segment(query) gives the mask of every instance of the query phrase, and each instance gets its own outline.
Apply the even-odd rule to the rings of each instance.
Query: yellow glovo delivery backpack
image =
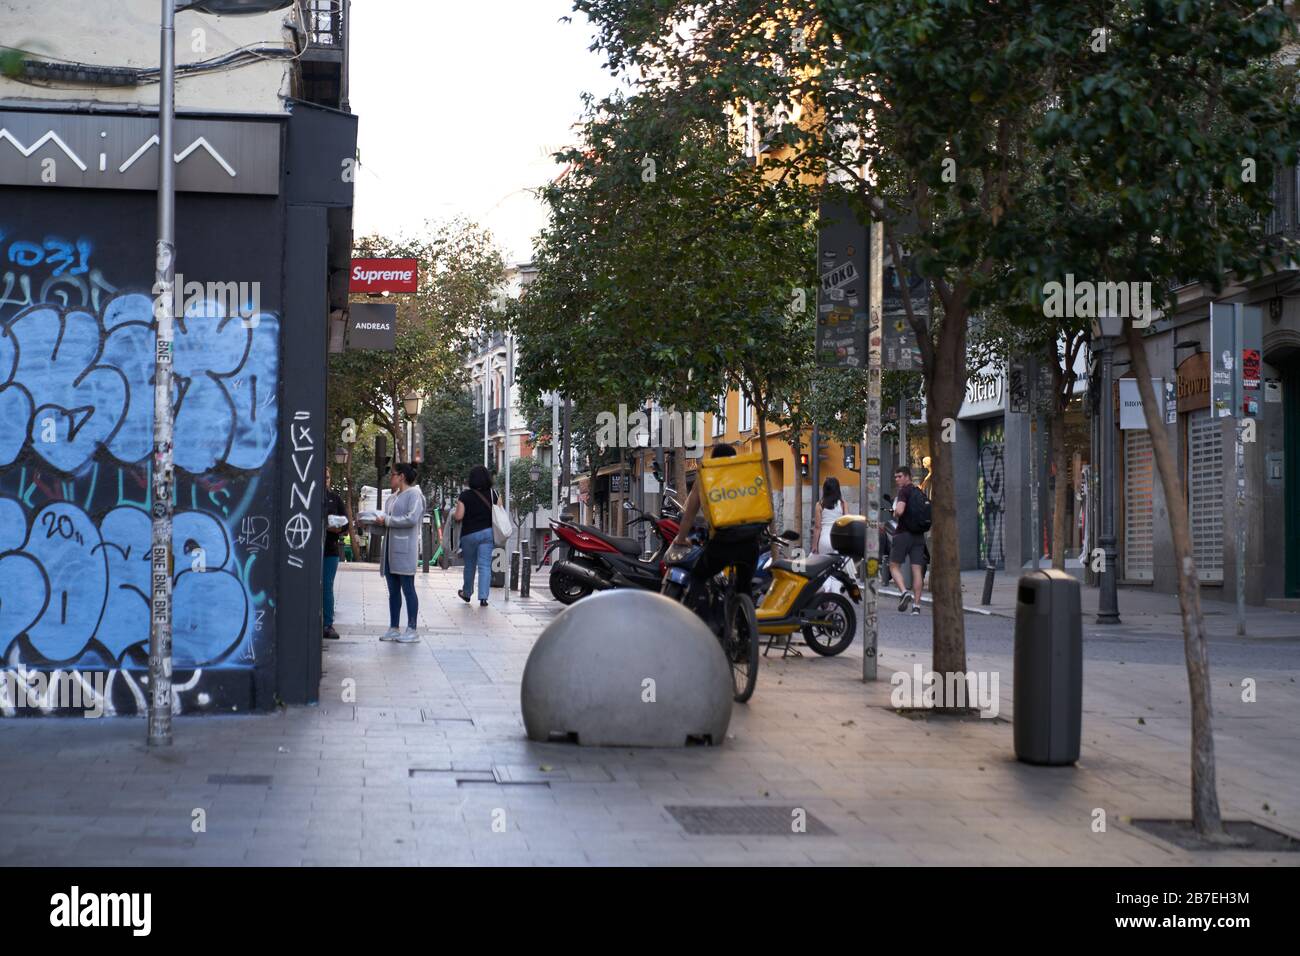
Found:
[[[698,480],[701,486],[700,500],[712,534],[719,529],[750,525],[767,525],[772,519],[773,513],[768,481],[763,473],[761,454],[752,453],[743,455],[701,459]]]

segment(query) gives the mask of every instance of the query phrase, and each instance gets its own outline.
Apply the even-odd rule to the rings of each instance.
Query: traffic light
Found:
[[[377,474],[377,478],[381,485],[388,471],[392,458],[388,453],[387,435],[380,434],[375,437],[375,463]]]
[[[844,456],[843,463],[845,469],[857,471],[857,446],[853,444],[845,444],[843,447]]]
[[[800,475],[805,478],[809,477],[810,458],[809,454],[805,452],[801,452],[799,455],[799,461]]]
[[[412,424],[412,464],[422,464],[424,461],[424,447],[425,441],[423,421],[417,421]]]

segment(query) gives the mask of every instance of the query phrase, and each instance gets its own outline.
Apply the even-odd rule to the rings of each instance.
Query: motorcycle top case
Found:
[[[832,525],[830,534],[831,546],[837,553],[859,559],[865,557],[866,532],[866,518],[861,515],[846,515],[837,519]]]
[[[728,457],[700,459],[698,480],[701,485],[700,501],[711,529],[729,528],[745,525],[766,525],[772,520],[773,512],[768,481],[763,473],[761,454],[752,453]]]

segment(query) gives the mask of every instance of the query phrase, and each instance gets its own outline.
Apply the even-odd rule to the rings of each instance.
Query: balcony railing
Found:
[[[344,0],[305,0],[305,9],[309,44],[315,47],[342,50],[345,43]]]

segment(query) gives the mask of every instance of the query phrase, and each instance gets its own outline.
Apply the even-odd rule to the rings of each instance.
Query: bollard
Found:
[[[519,591],[520,597],[526,597],[530,596],[531,573],[531,560],[529,544],[526,541],[521,544],[521,573]]]
[[[519,576],[520,555],[518,551],[511,552],[510,575],[510,591],[518,591],[519,585]]]
[[[986,566],[986,576],[984,584],[981,602],[981,606],[987,606],[991,604],[991,601],[996,569],[991,563]]]

